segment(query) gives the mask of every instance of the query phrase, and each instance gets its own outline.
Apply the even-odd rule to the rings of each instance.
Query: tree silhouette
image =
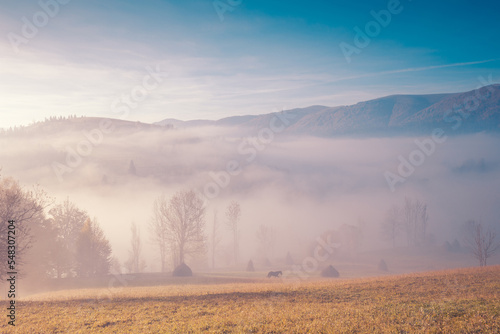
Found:
[[[236,265],[238,260],[239,244],[239,232],[238,228],[239,220],[241,216],[241,208],[239,203],[235,201],[232,201],[227,208],[226,212],[226,216],[227,220],[226,223],[229,229],[233,235],[233,256],[234,262]]]
[[[474,220],[470,220],[465,223],[465,234],[464,238],[465,244],[469,247],[472,252],[474,257],[478,260],[480,266],[487,266],[487,259],[497,252],[500,248],[500,243],[496,241],[496,233],[492,229],[488,228],[484,228],[482,223],[479,223]]]
[[[84,224],[89,217],[87,213],[80,209],[67,198],[64,202],[55,206],[48,211],[51,217],[53,232],[56,239],[53,247],[51,259],[57,277],[60,278],[64,275],[71,275],[72,270],[76,268],[76,262],[75,258],[77,241]]]
[[[205,207],[201,198],[192,190],[187,190],[178,192],[168,201],[164,195],[160,196],[154,203],[153,222],[153,231],[157,231],[162,234],[156,238],[157,242],[163,247],[169,244],[174,255],[174,266],[184,263],[186,255],[198,255],[206,252],[204,230],[204,224]]]
[[[92,220],[87,218],[79,234],[76,247],[77,273],[78,277],[90,277],[108,274],[110,268],[111,256],[111,247],[102,230],[99,226],[96,219]]]
[[[8,238],[7,235],[9,230],[8,225],[8,220],[14,220],[16,229],[16,267],[20,267],[24,262],[24,256],[33,245],[35,235],[32,230],[42,226],[45,221],[45,216],[44,211],[47,206],[47,197],[45,193],[37,188],[31,191],[24,190],[17,181],[11,178],[2,178],[0,182],[0,249],[5,250],[1,252],[0,279],[7,273],[7,255]]]
[[[133,160],[130,160],[128,171],[129,174],[133,175],[137,175],[137,171]]]
[[[146,265],[144,260],[141,256],[142,250],[142,243],[140,235],[140,231],[135,223],[131,223],[131,234],[132,232],[131,241],[131,247],[129,251],[129,258],[125,264],[126,269],[130,272],[139,273],[145,269]]]
[[[402,229],[402,220],[403,218],[402,211],[399,207],[394,205],[388,212],[387,210],[386,216],[380,227],[381,227],[381,234],[383,238],[391,242],[393,248],[397,247],[396,246],[396,241]]]

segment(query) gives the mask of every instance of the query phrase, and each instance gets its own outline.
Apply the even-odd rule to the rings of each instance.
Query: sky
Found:
[[[486,83],[495,83],[500,81],[500,45],[497,40],[500,29],[500,4],[492,1],[430,1],[418,0],[336,1],[190,0],[181,1],[59,0],[24,1],[2,0],[0,4],[0,127],[25,125],[53,116],[81,116],[110,117],[150,123],[168,118],[188,119],[218,119],[232,115],[260,114],[313,105],[347,105],[392,94],[423,94],[468,91]]]

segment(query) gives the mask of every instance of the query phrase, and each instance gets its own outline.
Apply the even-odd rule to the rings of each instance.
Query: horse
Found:
[[[267,276],[268,278],[275,277],[279,278],[282,274],[282,271],[270,271]]]

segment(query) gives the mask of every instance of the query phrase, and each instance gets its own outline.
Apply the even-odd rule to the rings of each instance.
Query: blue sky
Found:
[[[500,46],[498,42],[500,27],[500,5],[495,2],[402,0],[380,1],[303,1],[223,0],[217,2],[219,13],[211,0],[162,1],[43,0],[39,1],[0,1],[0,127],[25,124],[55,115],[78,115],[111,117],[152,122],[167,118],[190,119],[216,119],[233,115],[269,113],[278,110],[319,104],[332,106],[348,104],[392,94],[417,94],[467,91],[478,87],[486,79],[497,83],[500,79]],[[163,73],[161,82],[132,104],[127,113],[117,112],[116,99],[139,92],[148,73],[147,68],[158,68]],[[346,59],[340,45],[355,46],[356,30],[368,35],[369,41]],[[394,11],[383,24],[377,23],[372,13],[387,13],[389,7]],[[26,21],[36,26],[37,32],[26,37]]]

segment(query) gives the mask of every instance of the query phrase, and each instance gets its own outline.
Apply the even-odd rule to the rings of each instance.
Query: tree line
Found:
[[[17,266],[22,272],[48,278],[91,277],[109,274],[112,268],[121,273],[120,261],[113,257],[110,243],[96,218],[91,218],[86,211],[67,199],[60,203],[55,203],[51,197],[37,186],[30,189],[24,188],[13,178],[5,177],[0,180],[0,249],[7,249],[7,221],[15,219],[17,230]],[[169,197],[162,195],[153,202],[153,212],[149,227],[151,240],[159,255],[160,270],[164,272],[169,271],[187,260],[207,260],[208,244],[211,249],[211,263],[214,268],[221,234],[217,213],[214,212],[213,224],[209,232],[206,223],[206,205],[202,198],[192,190],[182,190]],[[241,207],[237,201],[231,201],[225,211],[225,226],[231,235],[232,249],[232,261],[235,265],[239,260],[239,246]],[[146,267],[146,263],[142,257],[142,243],[140,227],[132,222],[130,229],[131,235],[128,259],[123,264],[127,272],[142,272]],[[276,235],[275,230],[262,224],[257,232],[257,238],[264,253],[268,254],[272,249]],[[0,278],[4,277],[7,271],[7,252],[0,252],[1,264]]]
[[[17,125],[13,127],[5,128],[0,128],[0,135],[25,134],[28,129],[33,126],[38,125],[48,124],[56,122],[67,121],[76,119],[80,118],[84,118],[84,116],[70,115],[66,116],[53,116],[47,117],[42,121],[33,121],[28,125]]]
[[[110,244],[96,218],[91,219],[88,214],[67,199],[62,203],[54,204],[52,199],[43,191],[36,187],[32,189],[24,189],[14,178],[1,178],[0,183],[0,249],[7,249],[7,220],[15,220],[16,230],[16,268],[20,269],[20,273],[34,274],[40,277],[56,278],[69,277],[89,277],[107,274],[110,268],[112,251]],[[0,252],[1,264],[0,278],[4,277],[7,271],[6,252]]]
[[[27,189],[20,186],[19,182],[11,178],[0,178],[0,249],[7,249],[7,221],[16,220],[16,267],[25,267],[27,272],[51,278],[78,277],[90,277],[108,274],[113,266],[119,271],[120,265],[117,259],[112,257],[112,250],[109,242],[96,218],[91,218],[86,211],[78,207],[67,198],[61,203],[55,203],[44,191],[37,187]],[[202,198],[194,190],[182,190],[169,197],[161,195],[154,202],[149,228],[151,240],[159,256],[160,270],[164,273],[189,260],[202,260],[210,263],[213,268],[221,238],[220,224],[218,214],[214,210],[212,226],[208,227],[206,223],[207,206]],[[417,199],[405,198],[403,204],[389,209],[381,226],[382,236],[395,247],[400,239],[404,239],[407,246],[425,246],[433,243],[432,235],[428,232],[429,218],[427,204]],[[494,230],[475,220],[471,220],[462,225],[463,242],[482,266],[486,265],[488,260],[500,247]],[[239,202],[233,201],[227,205],[225,212],[225,226],[231,237],[232,249],[231,254],[234,265],[239,263],[239,239],[242,210]],[[140,228],[132,222],[129,258],[123,263],[128,272],[141,272],[147,267],[142,255],[142,244]],[[266,225],[260,225],[257,230],[256,237],[261,255],[266,258],[272,255],[277,233],[273,228]],[[0,278],[4,277],[7,271],[7,252],[0,252],[1,264]],[[210,244],[211,260],[206,258]]]
[[[428,227],[429,217],[427,208],[427,204],[417,199],[405,197],[403,204],[401,206],[393,205],[386,213],[385,218],[380,226],[380,230],[382,238],[390,243],[394,249],[398,240],[403,236],[406,240],[407,246],[415,246],[419,247],[431,245],[435,242],[432,234],[428,233]],[[468,250],[478,262],[480,266],[487,266],[487,259],[494,255],[500,248],[500,243],[496,237],[496,232],[491,226],[487,226],[483,223],[476,220],[468,220],[459,226],[462,242]]]

